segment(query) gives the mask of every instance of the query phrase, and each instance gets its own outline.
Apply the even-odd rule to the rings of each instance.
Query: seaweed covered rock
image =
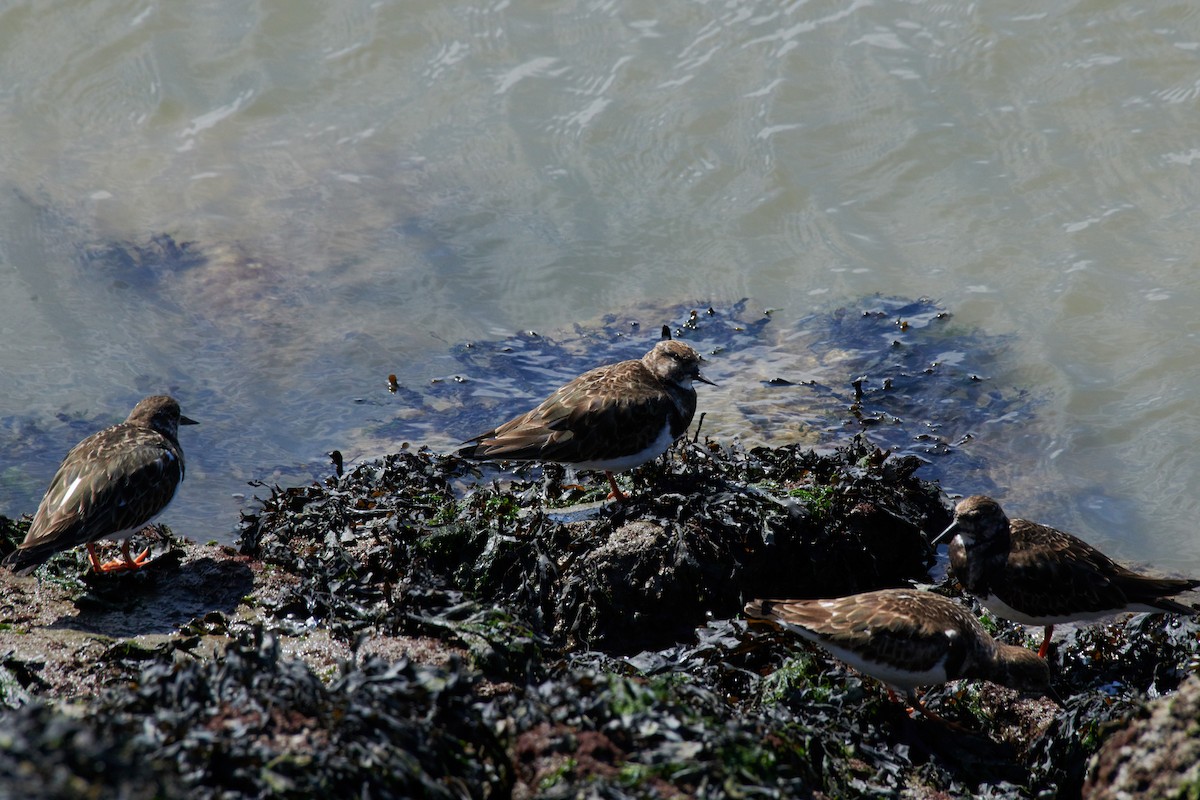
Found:
[[[0,514],[0,559],[13,552],[24,538],[28,530],[28,521],[22,523]]]
[[[327,685],[303,662],[281,656],[278,640],[259,629],[253,637],[234,642],[214,659],[179,665],[160,660],[145,667],[131,691],[110,694],[84,718],[75,718],[36,703],[8,713],[0,744],[0,775],[6,789],[25,796],[220,797],[273,797],[354,796],[455,798],[505,795],[513,783],[508,755],[474,706],[476,677],[465,671],[370,659],[359,665],[348,665]]]
[[[1194,797],[1200,789],[1200,739],[1197,735],[1197,722],[1200,718],[1200,676],[1192,675],[1175,693],[1152,702],[1129,724],[1109,737],[1093,759],[1083,791],[1085,797],[1095,800],[1143,797],[1147,798]]]
[[[830,596],[922,579],[932,558],[921,529],[938,529],[949,520],[937,489],[912,477],[911,465],[895,464],[859,437],[828,456],[794,446],[743,450],[710,442],[680,444],[665,461],[642,469],[641,484],[628,503],[579,511],[553,506],[553,501],[569,493],[549,471],[543,480],[479,486],[459,497],[456,485],[471,466],[456,459],[423,452],[399,454],[355,469],[330,486],[273,491],[259,514],[246,517],[242,550],[302,577],[279,611],[299,619],[336,617],[345,633],[373,624],[392,631],[408,630],[433,586],[480,605],[504,608],[553,646],[631,653],[684,641],[709,617],[734,617],[748,595]]]
[[[1134,720],[1151,719],[1147,701],[1196,683],[1200,622],[1157,615],[1080,629],[1052,651],[1051,675],[1062,705],[983,682],[955,682],[930,689],[922,702],[967,729],[953,732],[890,701],[883,687],[797,637],[739,619],[750,596],[830,596],[930,580],[927,536],[949,523],[948,502],[938,486],[913,476],[984,468],[969,432],[984,421],[1029,420],[1037,398],[988,384],[996,342],[954,330],[935,303],[877,298],[780,332],[784,346],[763,347],[770,316],[744,322],[740,309],[691,314],[683,328],[736,373],[770,377],[751,384],[742,411],[775,442],[834,438],[838,448],[756,447],[696,437],[630,474],[630,501],[603,505],[601,489],[575,486],[553,465],[503,473],[429,451],[402,451],[315,484],[277,488],[242,519],[241,551],[173,542],[171,555],[124,581],[73,578],[83,567],[65,560],[39,583],[0,574],[0,787],[24,797],[360,797],[1026,797],[1078,795],[1090,757]],[[413,432],[450,430],[446,416],[471,406],[481,423],[495,414],[481,399],[512,396],[552,368],[569,372],[597,363],[597,348],[645,351],[637,326],[616,318],[561,342],[531,334],[502,342],[464,345],[455,352],[469,378],[435,384],[436,403],[397,394],[419,425],[391,422],[376,432],[382,441],[429,440]],[[1165,764],[1139,755],[1097,770],[1089,789],[1119,771],[1140,780],[1135,764]],[[983,615],[989,630],[1008,643],[1025,643],[1024,629]],[[0,540],[19,538],[21,524],[0,519]],[[718,411],[705,429],[722,432]],[[934,590],[955,596],[952,582]]]
[[[1071,640],[1055,654],[1051,672],[1060,695],[1065,698],[1064,707],[1030,749],[1029,758],[1037,780],[1057,787],[1066,795],[1077,795],[1084,783],[1089,761],[1111,736],[1127,728],[1133,719],[1148,714],[1147,704],[1164,693],[1176,691],[1192,681],[1200,666],[1200,619],[1160,614],[1137,614],[1117,624],[1087,626],[1077,630]]]
[[[276,490],[244,521],[243,556],[188,545],[180,563],[144,577],[175,583],[208,560],[255,578],[246,601],[230,610],[224,593],[208,597],[215,610],[156,641],[90,639],[78,683],[105,681],[103,696],[79,694],[73,706],[56,702],[50,667],[15,649],[43,634],[35,627],[0,634],[0,780],[29,796],[221,796],[667,797],[822,796],[1009,797],[1078,794],[1089,758],[1157,693],[1172,691],[1196,669],[1200,622],[1166,616],[1137,616],[1119,625],[1083,627],[1053,651],[1052,681],[1064,706],[978,681],[931,688],[922,702],[968,729],[961,733],[909,715],[879,685],[784,631],[747,625],[737,611],[750,594],[842,594],[925,577],[930,554],[922,531],[941,530],[949,515],[938,487],[914,478],[911,463],[856,439],[826,455],[793,446],[746,449],[707,442],[683,442],[666,458],[635,472],[632,500],[621,506],[563,506],[589,495],[563,482],[561,470],[532,470],[521,479],[475,485],[470,465],[424,451],[398,453],[317,485]],[[1025,641],[1020,626],[984,620],[1006,642]],[[84,586],[85,595],[117,601],[115,587]],[[67,602],[79,621],[94,613],[74,599]]]
[[[134,800],[187,796],[185,784],[176,772],[154,760],[143,761],[144,749],[134,738],[134,731],[126,729],[113,737],[111,721],[94,710],[85,718],[65,713],[49,704],[38,703],[5,712],[0,733],[0,778],[5,796],[30,798],[119,797]]]
[[[825,732],[811,728],[789,714],[747,713],[730,720],[727,701],[713,688],[674,672],[648,676],[626,674],[607,665],[603,668],[576,666],[529,690],[509,712],[514,730],[513,749],[515,769],[525,794],[549,798],[587,796],[613,798],[711,796],[732,798],[750,792],[786,797],[810,797],[824,785],[824,754],[841,749]]]

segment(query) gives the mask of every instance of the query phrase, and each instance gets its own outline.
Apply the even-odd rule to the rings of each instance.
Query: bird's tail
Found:
[[[8,568],[17,575],[28,575],[53,555],[58,549],[42,547],[32,547],[30,548],[20,548],[9,554],[3,561],[3,566]]]
[[[481,451],[482,446],[477,439],[470,440],[461,447],[454,451],[454,455],[460,458],[471,460],[483,460],[483,454]]]
[[[1167,612],[1191,615],[1199,613],[1196,608],[1173,600],[1168,597],[1200,588],[1200,580],[1191,579],[1153,578],[1142,576],[1133,590],[1127,592],[1130,598]]]

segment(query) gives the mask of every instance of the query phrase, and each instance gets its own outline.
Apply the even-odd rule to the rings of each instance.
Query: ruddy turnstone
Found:
[[[558,462],[581,470],[604,470],[611,488],[610,498],[624,500],[612,473],[634,468],[662,454],[689,426],[696,409],[697,399],[693,381],[716,385],[700,373],[701,356],[687,344],[670,338],[670,328],[663,326],[663,338],[644,357],[589,370],[560,388],[536,408],[466,442],[469,446],[458,450],[458,456],[477,460],[536,461]]]
[[[848,665],[905,694],[910,704],[932,719],[945,722],[919,702],[914,690],[919,686],[944,683],[956,679],[983,679],[1021,690],[1045,692],[1049,690],[1048,664],[1026,649],[996,642],[966,607],[940,595],[912,589],[886,589],[832,599],[796,600],[752,600],[743,609],[747,617],[774,621],[783,628],[817,644]]]
[[[149,549],[134,557],[130,555],[128,537],[140,530],[167,507],[184,475],[184,456],[177,439],[178,424],[197,424],[181,414],[179,403],[169,396],[150,396],[138,402],[125,421],[85,438],[69,452],[55,474],[23,541],[3,562],[17,574],[26,575],[56,553],[82,544],[86,545],[93,570],[100,572],[135,569],[145,564]],[[101,564],[92,542],[102,538],[123,538],[122,559]]]
[[[1044,626],[1045,633],[1037,655],[1046,657],[1055,623],[1092,620],[1123,612],[1172,612],[1192,615],[1197,611],[1167,598],[1200,586],[1199,580],[1159,578],[1138,574],[1122,566],[1079,538],[1051,527],[1021,519],[1008,519],[997,502],[987,496],[975,495],[958,502],[952,524],[933,541],[934,546],[950,536],[949,555],[952,570],[965,589],[978,597],[982,604],[998,616],[1025,625]]]

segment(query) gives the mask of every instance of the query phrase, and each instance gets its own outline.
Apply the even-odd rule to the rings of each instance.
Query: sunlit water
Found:
[[[620,355],[645,349],[662,320],[641,317],[647,309],[747,303],[749,319],[770,307],[773,353],[760,359],[710,357],[720,388],[700,387],[710,435],[795,441],[798,427],[752,409],[771,376],[848,386],[851,374],[801,374],[809,362],[790,350],[802,321],[874,295],[933,298],[953,315],[947,324],[998,343],[988,383],[1005,396],[1026,392],[1035,413],[980,426],[960,448],[973,457],[941,481],[952,492],[994,491],[1011,511],[1075,530],[1120,558],[1200,574],[1198,464],[1200,241],[1200,5],[1182,2],[847,2],[527,2],[89,2],[5,4],[0,12],[0,430],[0,514],[31,513],[61,455],[85,434],[123,417],[141,395],[170,390],[202,425],[182,431],[189,475],[165,520],[191,538],[229,540],[253,481],[301,482],[326,473],[325,451],[338,447],[360,460],[400,447],[387,433],[431,408],[446,425],[419,442],[445,448],[554,388],[563,372],[548,364],[544,385],[512,386],[509,399],[486,396],[486,376],[466,376],[458,348],[533,330],[566,340],[611,314],[640,321],[644,342],[630,341]],[[153,249],[163,236],[196,249],[161,270]],[[443,390],[456,376],[476,379],[480,392]],[[387,392],[391,372],[406,391]]]

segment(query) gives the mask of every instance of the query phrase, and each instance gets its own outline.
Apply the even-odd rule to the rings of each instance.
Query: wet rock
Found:
[[[809,596],[828,596],[921,579],[932,559],[920,527],[935,529],[949,519],[937,492],[911,476],[890,481],[881,474],[887,456],[858,438],[826,457],[794,446],[746,451],[709,442],[680,444],[671,458],[644,471],[646,486],[624,504],[596,509],[592,516],[561,521],[559,512],[542,500],[548,487],[533,481],[478,487],[459,500],[452,482],[474,468],[466,462],[425,452],[399,454],[346,473],[328,493],[311,489],[275,491],[260,514],[247,518],[243,550],[304,577],[284,606],[290,616],[338,619],[346,636],[368,624],[404,631],[410,588],[441,587],[468,593],[475,602],[499,606],[530,625],[533,634],[565,649],[592,648],[627,654],[684,641],[711,616],[735,617],[748,594],[801,592]]]
[[[404,659],[389,663],[372,657],[359,665],[347,664],[327,685],[302,662],[282,657],[277,638],[260,630],[251,638],[239,639],[214,658],[178,665],[159,661],[144,668],[132,689],[105,697],[85,719],[71,719],[38,702],[8,713],[0,749],[0,774],[6,788],[25,796],[174,796],[207,797],[251,796],[308,797],[313,795],[452,798],[504,795],[512,783],[510,764],[491,727],[472,709],[474,680],[461,670],[418,666]]]
[[[1200,678],[1194,674],[1181,684],[1175,694],[1152,701],[1127,725],[1111,735],[1090,762],[1088,775],[1083,788],[1083,796],[1092,800],[1112,800],[1141,798],[1194,797],[1200,789]]]

